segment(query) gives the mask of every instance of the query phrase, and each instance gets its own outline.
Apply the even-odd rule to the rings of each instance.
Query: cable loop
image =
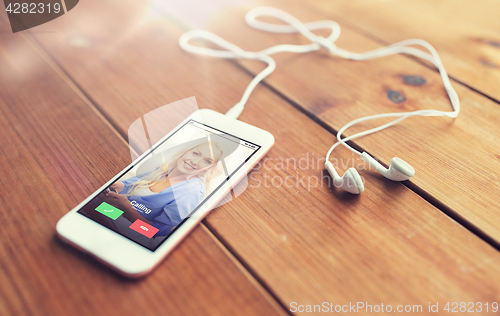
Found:
[[[337,46],[331,41],[321,36],[316,36],[316,43],[317,43],[323,48],[327,50],[331,53],[333,53],[337,48]]]

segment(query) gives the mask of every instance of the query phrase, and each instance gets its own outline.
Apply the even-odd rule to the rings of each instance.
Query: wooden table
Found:
[[[306,1],[186,1],[86,0],[62,17],[28,31],[12,34],[4,11],[0,20],[0,179],[1,193],[0,234],[0,315],[285,315],[318,305],[342,306],[361,302],[374,306],[411,307],[414,314],[429,314],[429,306],[438,303],[442,315],[447,302],[474,304],[475,314],[492,315],[491,304],[500,301],[500,103],[500,25],[498,1],[430,0],[370,1],[366,0]],[[329,55],[327,51],[298,55],[276,54],[277,70],[254,91],[240,119],[272,132],[277,141],[261,168],[251,171],[248,189],[235,200],[214,210],[151,276],[139,281],[126,280],[57,240],[54,227],[58,219],[131,162],[126,132],[132,122],[158,107],[194,95],[200,107],[224,112],[237,102],[254,74],[262,69],[262,63],[205,58],[183,52],[177,44],[180,34],[191,28],[206,28],[245,49],[258,50],[281,43],[308,43],[298,34],[277,35],[253,30],[244,23],[245,11],[260,4],[281,8],[305,22],[326,19],[339,21],[343,31],[337,46],[357,53],[409,38],[422,38],[434,45],[440,54],[460,98],[463,110],[458,118],[414,118],[388,130],[356,141],[356,145],[387,164],[394,155],[406,160],[416,169],[416,175],[406,183],[394,183],[369,170],[359,171],[367,186],[362,196],[351,196],[329,186],[321,161],[341,126],[360,115],[431,108],[446,110],[451,108],[437,71],[424,62],[400,55],[367,62],[346,61]],[[344,147],[332,154],[341,172],[361,162]],[[371,123],[353,127],[346,135],[375,126]],[[279,161],[302,161],[304,165],[284,164]],[[360,309],[358,314],[372,314],[369,310]],[[406,79],[418,75],[417,83]],[[288,177],[288,185],[278,182]],[[420,313],[413,305],[422,305]]]

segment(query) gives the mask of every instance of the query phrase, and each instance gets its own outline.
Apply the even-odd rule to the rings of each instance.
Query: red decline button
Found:
[[[129,226],[131,229],[149,238],[151,238],[160,230],[146,223],[141,220],[137,219],[134,223]]]

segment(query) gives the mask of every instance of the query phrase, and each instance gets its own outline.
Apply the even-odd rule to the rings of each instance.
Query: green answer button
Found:
[[[100,204],[95,210],[101,213],[114,220],[115,220],[119,217],[124,213],[123,211],[105,202],[104,202]]]

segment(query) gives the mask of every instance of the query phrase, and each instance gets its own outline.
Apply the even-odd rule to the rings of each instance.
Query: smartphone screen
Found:
[[[194,120],[189,120],[166,139],[152,147],[148,154],[123,173],[118,180],[105,189],[77,212],[150,250],[154,251],[179,227],[218,189],[262,147]]]

